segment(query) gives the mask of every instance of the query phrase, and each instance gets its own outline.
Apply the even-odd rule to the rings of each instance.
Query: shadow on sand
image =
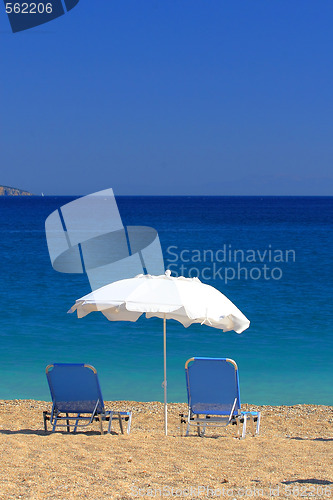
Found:
[[[295,437],[291,437],[287,436],[288,439],[295,440],[315,441],[321,441],[326,442],[333,441],[333,438],[309,438]]]
[[[23,429],[17,430],[9,430],[1,429],[0,434],[7,435],[35,435],[45,437],[47,436],[60,434],[63,435],[71,435],[94,436],[101,436],[100,431],[95,431],[77,432],[75,433],[71,432],[69,433],[65,431],[58,431],[54,432],[41,430]],[[114,431],[111,431],[111,435],[118,435],[118,433]],[[104,435],[107,435],[107,432],[104,432]]]
[[[313,478],[308,478],[310,479],[298,479],[290,481],[282,481],[282,484],[284,484],[288,485],[296,483],[301,484],[309,484],[324,485],[328,485],[333,484],[333,482],[328,480],[317,479]]]

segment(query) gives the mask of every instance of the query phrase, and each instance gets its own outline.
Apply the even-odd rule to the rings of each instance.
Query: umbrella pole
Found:
[[[165,436],[167,436],[167,380],[166,359],[166,316],[164,313],[163,326],[163,334],[164,354],[164,405],[164,418]]]

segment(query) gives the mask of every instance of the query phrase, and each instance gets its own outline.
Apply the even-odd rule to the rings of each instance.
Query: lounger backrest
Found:
[[[241,404],[240,401],[239,384],[237,364],[232,360],[224,358],[192,358],[185,363],[188,399],[189,406],[193,413],[199,414],[222,415],[229,415],[236,399],[236,403],[234,409],[233,414],[237,414]]]
[[[93,366],[82,364],[54,363],[46,368],[46,374],[51,393],[54,409],[61,412],[76,413],[92,413],[98,401],[97,407],[98,413],[104,409],[104,404],[96,370]]]

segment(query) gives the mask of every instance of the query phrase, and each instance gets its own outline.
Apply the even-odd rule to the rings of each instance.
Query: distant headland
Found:
[[[20,189],[7,186],[1,186],[0,184],[0,196],[32,196],[32,193]]]

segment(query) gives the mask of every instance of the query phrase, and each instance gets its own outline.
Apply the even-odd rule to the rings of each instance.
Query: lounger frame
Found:
[[[229,424],[236,425],[237,437],[245,438],[247,427],[247,420],[249,420],[253,437],[259,433],[260,425],[260,412],[256,411],[242,411],[241,409],[238,372],[238,367],[235,361],[229,358],[196,358],[192,357],[186,361],[185,366],[189,408],[188,411],[187,419],[184,418],[184,414],[180,414],[181,420],[181,435],[183,435],[183,424],[187,424],[185,434],[188,437],[191,427],[195,427],[199,436],[203,437],[207,427],[227,427]],[[232,364],[235,370],[237,393],[230,411],[229,415],[218,415],[213,413],[209,414],[203,414],[193,411],[191,404],[191,390],[189,374],[189,364],[196,360],[204,360],[208,361],[210,360],[226,362]],[[240,424],[243,423],[242,433],[240,437]]]
[[[108,433],[111,433],[112,420],[118,420],[121,433],[124,434],[124,428],[123,421],[127,422],[126,433],[130,433],[132,417],[132,411],[105,410],[104,406],[104,402],[101,397],[96,400],[95,406],[92,412],[59,411],[52,387],[52,383],[50,375],[50,371],[56,366],[74,366],[86,368],[92,370],[96,378],[96,386],[99,393],[101,394],[97,373],[96,369],[92,366],[87,364],[60,364],[51,364],[46,367],[46,373],[51,393],[53,403],[51,412],[45,411],[43,413],[44,431],[48,430],[47,425],[49,421],[52,428],[53,433],[57,427],[65,427],[69,433],[73,427],[73,432],[76,433],[78,428],[84,428],[89,426],[95,421],[99,421],[100,427],[100,433],[104,435],[103,425],[103,421],[108,421]]]

